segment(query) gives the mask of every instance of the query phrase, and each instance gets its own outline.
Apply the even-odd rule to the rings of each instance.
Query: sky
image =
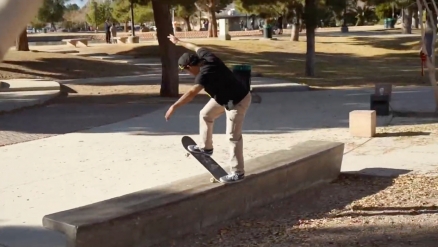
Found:
[[[83,1],[79,0],[73,0],[69,1],[73,4],[76,4],[81,7],[84,6],[87,1],[88,0],[81,0]]]

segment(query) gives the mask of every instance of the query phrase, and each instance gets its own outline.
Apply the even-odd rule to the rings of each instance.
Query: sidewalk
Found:
[[[15,79],[11,80],[2,80],[0,83],[0,113],[8,112],[24,108],[43,104],[52,99],[58,96],[60,92],[60,87],[59,83],[52,81],[25,79]]]
[[[181,148],[180,139],[182,135],[189,135],[197,139],[200,104],[189,104],[178,110],[168,123],[164,119],[165,107],[138,117],[76,133],[67,134],[8,146],[0,148],[0,158],[3,167],[0,176],[0,226],[12,226],[23,227],[21,239],[0,231],[0,243],[11,247],[62,246],[63,240],[59,234],[43,230],[40,226],[43,215],[84,205],[144,189],[166,184],[170,182],[206,172],[192,157],[185,157],[185,151]],[[262,93],[263,104],[252,104],[245,121],[244,139],[245,143],[245,160],[281,149],[286,149],[297,143],[308,140],[321,140],[340,141],[346,144],[343,171],[360,171],[367,168],[376,173],[376,168],[393,168],[425,172],[434,171],[438,152],[438,143],[436,131],[424,136],[413,137],[400,143],[397,136],[368,139],[351,137],[348,131],[348,112],[358,109],[369,109],[368,99],[372,89],[330,91],[329,90],[288,93]],[[227,147],[224,133],[225,127],[225,120],[223,115],[217,121],[214,128],[215,159],[226,167]],[[394,89],[393,101],[401,101],[410,91],[406,89],[402,90]],[[378,118],[379,126],[385,126],[389,123],[404,124],[393,120],[389,117]],[[412,145],[411,141],[427,139],[427,146]],[[416,93],[420,99],[424,94]],[[26,241],[28,236],[32,241]]]

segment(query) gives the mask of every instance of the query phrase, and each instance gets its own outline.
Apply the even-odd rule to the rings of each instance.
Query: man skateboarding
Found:
[[[166,113],[165,118],[168,121],[176,109],[191,101],[203,88],[211,98],[200,112],[200,131],[201,141],[199,146],[195,145],[191,145],[187,147],[189,151],[199,153],[210,156],[213,154],[213,142],[212,137],[214,120],[226,112],[226,132],[229,148],[229,162],[231,173],[220,178],[220,182],[229,183],[240,181],[244,179],[244,165],[243,148],[242,127],[247,110],[251,103],[251,94],[246,86],[236,78],[232,72],[222,61],[206,48],[199,47],[194,44],[182,41],[172,35],[168,35],[169,40],[176,45],[180,45],[197,53],[195,54],[187,52],[182,55],[178,61],[179,68],[186,71],[195,76],[195,85],[170,107]]]

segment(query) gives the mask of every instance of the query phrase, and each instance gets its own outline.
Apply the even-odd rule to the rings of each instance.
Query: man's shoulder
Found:
[[[208,56],[214,56],[215,58],[215,55],[208,49],[204,47],[200,47],[196,52],[197,54],[200,58]]]

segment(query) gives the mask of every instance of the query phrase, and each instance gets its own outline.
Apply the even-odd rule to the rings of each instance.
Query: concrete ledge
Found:
[[[60,90],[60,85],[58,82],[45,80],[31,79],[13,79],[9,80],[2,80],[1,82],[2,86],[0,88],[0,92],[8,92],[39,91],[53,91]]]
[[[46,103],[60,95],[60,90],[55,90],[51,91],[48,91],[42,91],[20,92],[0,92],[0,113],[5,113],[20,110],[27,108],[46,104]]]
[[[335,180],[340,173],[343,156],[344,144],[336,142],[316,141],[308,141],[297,145],[288,150],[284,150],[269,154],[246,162],[247,172],[247,179],[240,183],[230,185],[214,184],[209,183],[210,174],[198,176],[175,182],[169,185],[141,191],[89,205],[44,216],[43,227],[63,233],[67,236],[67,247],[94,247],[99,246],[112,247],[151,246],[159,244],[161,246],[171,246],[170,242],[175,238],[199,231],[205,227],[246,213],[255,207],[267,204],[289,196],[299,191]]]

